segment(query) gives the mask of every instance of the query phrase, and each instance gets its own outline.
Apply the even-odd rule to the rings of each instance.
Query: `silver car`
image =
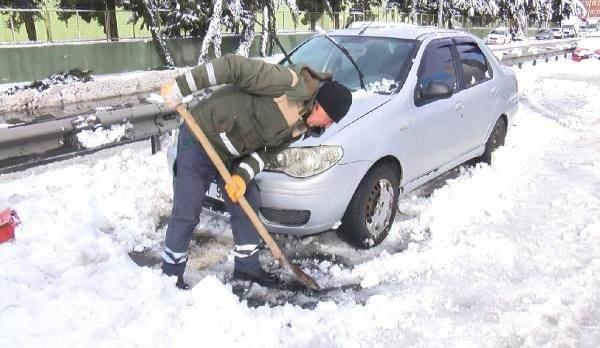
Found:
[[[498,28],[493,30],[485,37],[484,42],[487,44],[507,44],[511,42],[512,40],[512,36],[509,29],[505,28]]]
[[[369,26],[334,31],[326,35],[317,35],[302,43],[289,54],[292,62],[303,62],[320,71],[330,71],[336,79],[353,90],[353,104],[348,114],[341,122],[330,127],[320,137],[311,137],[297,141],[277,156],[277,161],[256,177],[262,198],[261,218],[271,232],[298,235],[308,235],[334,229],[343,240],[358,248],[370,248],[382,242],[387,235],[396,214],[399,195],[404,194],[433,179],[452,168],[474,158],[490,163],[492,151],[503,144],[505,136],[518,107],[517,84],[513,71],[501,64],[481,40],[467,33],[406,25],[378,26],[374,23]],[[204,203],[209,211],[223,211],[220,190],[213,184]]]

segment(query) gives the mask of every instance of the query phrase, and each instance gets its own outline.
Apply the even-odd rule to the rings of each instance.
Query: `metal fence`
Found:
[[[150,38],[150,31],[141,27],[141,19],[136,25],[133,21],[133,12],[125,10],[104,11],[45,9],[0,9],[0,44],[15,43],[83,41],[98,40],[110,40],[116,36],[120,39]],[[300,12],[297,22],[293,21],[290,11],[276,11],[276,30],[281,31],[299,31],[314,30],[318,27],[328,30],[343,27],[354,21],[370,21],[403,22],[421,25],[437,25],[437,15],[427,14],[416,14],[412,15],[394,10],[386,11],[380,9],[366,13],[351,11],[335,13],[333,17],[323,13],[311,12]],[[455,16],[451,20],[453,28],[490,28],[509,25],[507,22],[498,20],[490,16],[478,17],[467,17]],[[104,26],[99,23],[97,18],[103,18],[108,25]],[[30,17],[29,24],[23,22],[23,17]],[[534,28],[541,25],[531,22],[529,27]],[[169,10],[158,10],[163,16]],[[68,20],[64,21],[58,18],[69,16]],[[86,17],[92,20],[86,21]],[[162,25],[159,20],[158,26]],[[257,27],[256,31],[262,30]],[[160,20],[160,16],[155,16]]]

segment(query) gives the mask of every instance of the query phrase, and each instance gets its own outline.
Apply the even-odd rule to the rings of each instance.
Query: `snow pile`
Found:
[[[84,130],[76,134],[78,143],[84,148],[93,148],[116,142],[129,137],[128,133],[133,129],[133,125],[129,122],[122,124],[118,124],[112,125],[110,129],[107,129],[100,127],[93,129]]]
[[[55,85],[65,85],[80,82],[87,82],[92,81],[91,71],[87,70],[82,71],[79,69],[73,69],[69,71],[51,75],[46,79],[35,81],[29,84],[20,85],[14,86],[3,92],[9,95],[12,95],[22,90],[32,89],[41,92]]]
[[[164,71],[148,71],[125,74],[94,76],[93,81],[85,82],[73,82],[65,85],[61,84],[51,86],[41,92],[34,89],[21,90],[11,95],[4,93],[0,94],[0,113],[6,112],[40,108],[101,99],[113,97],[130,95],[158,90],[160,86],[180,74],[181,70],[168,70]]]
[[[389,79],[382,79],[382,80],[371,83],[366,86],[365,85],[367,92],[377,93],[378,92],[389,93],[396,85],[396,81]]]
[[[212,274],[193,279],[195,287],[189,292],[176,291],[172,280],[160,274],[160,270],[136,267],[126,255],[127,251],[155,246],[164,238],[164,228],[156,228],[170,210],[172,190],[164,153],[151,156],[148,144],[135,144],[64,162],[0,177],[0,206],[15,207],[23,222],[13,242],[0,244],[0,295],[0,346],[57,346],[110,345],[171,346],[193,342],[220,346],[281,347],[432,346],[590,346],[600,345],[600,249],[600,182],[599,61],[591,60],[579,63],[565,60],[517,70],[522,105],[512,124],[505,146],[495,153],[493,164],[464,169],[430,196],[414,193],[400,201],[400,210],[410,215],[396,220],[385,243],[370,251],[356,251],[322,235],[303,242],[302,249],[316,245],[352,262],[348,264],[315,260],[316,271],[331,285],[357,280],[365,289],[356,297],[341,296],[318,304],[313,311],[290,305],[250,308],[231,294],[231,289]],[[199,234],[229,235],[228,225],[202,217]]]

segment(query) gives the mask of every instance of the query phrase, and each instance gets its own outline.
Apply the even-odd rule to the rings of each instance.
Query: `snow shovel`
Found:
[[[311,289],[319,291],[319,287],[315,280],[302,271],[297,265],[290,263],[275,241],[266,229],[261,221],[244,196],[237,201],[269,248],[274,256],[282,265],[287,267],[296,277],[302,284]],[[180,114],[190,129],[202,146],[222,177],[225,183],[229,183],[232,178],[227,168],[202,130],[187,109],[183,103],[176,107],[176,111]]]

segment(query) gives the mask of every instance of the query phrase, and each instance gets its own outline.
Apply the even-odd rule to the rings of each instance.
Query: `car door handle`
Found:
[[[497,94],[497,88],[495,87],[493,87],[490,92],[491,95],[494,96]]]
[[[461,102],[457,102],[454,107],[455,110],[458,111],[462,111],[464,108],[464,104]]]

